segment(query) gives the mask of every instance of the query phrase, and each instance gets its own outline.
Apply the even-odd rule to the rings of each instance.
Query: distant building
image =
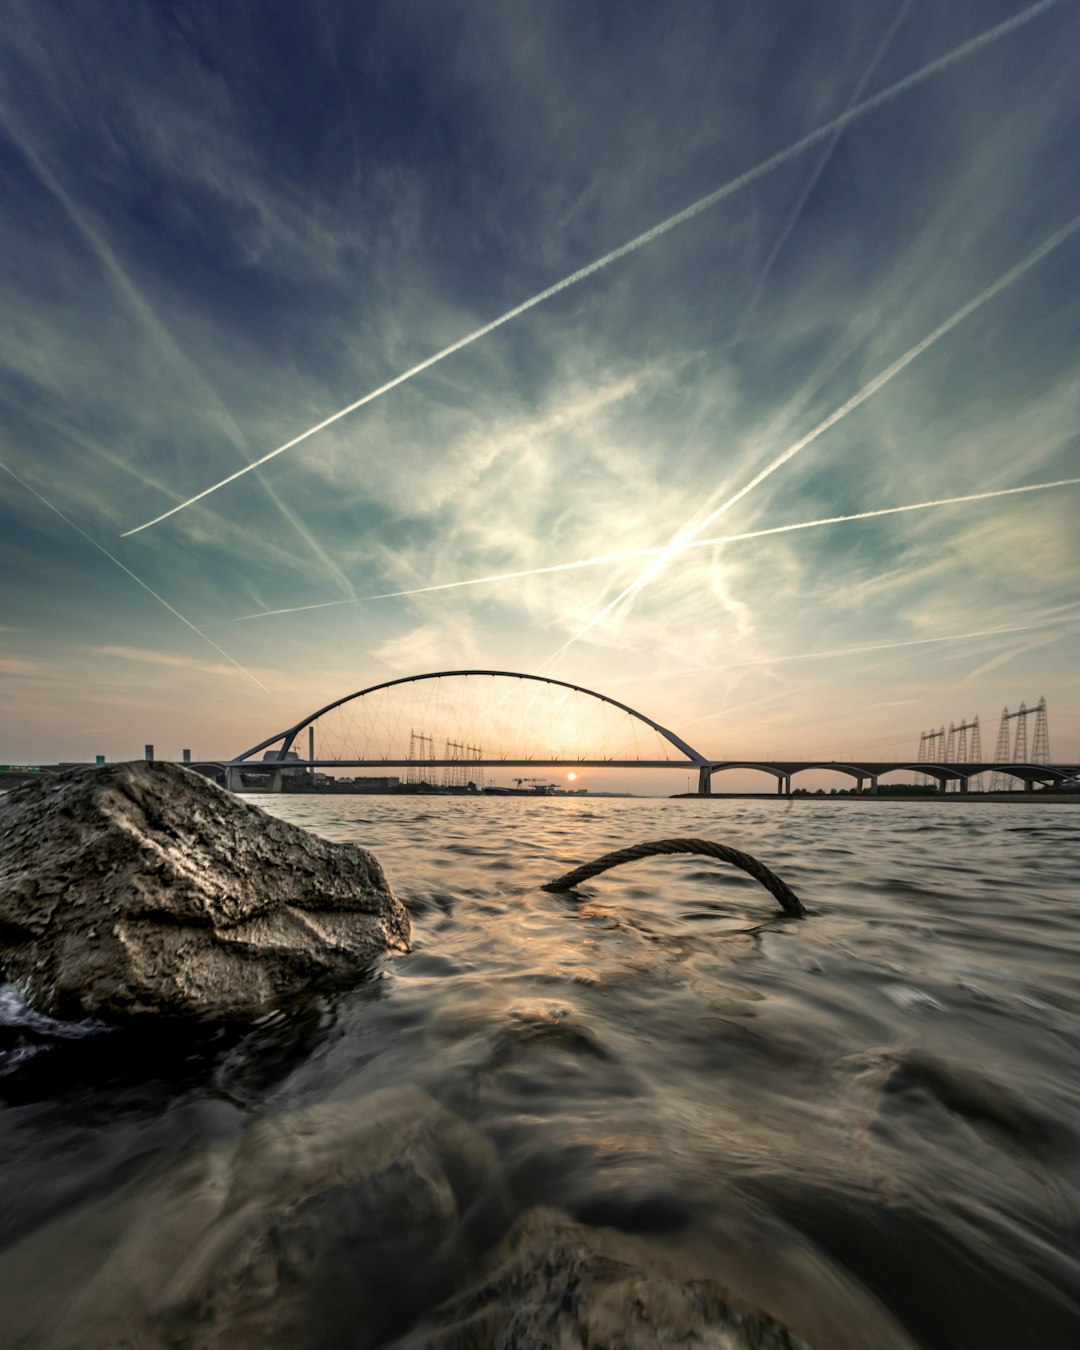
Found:
[[[299,759],[299,754],[295,751],[289,751],[282,757],[279,752],[270,750],[263,753],[263,763],[282,764],[295,764]],[[309,771],[305,768],[299,767],[284,767],[281,774],[286,778],[309,777]]]

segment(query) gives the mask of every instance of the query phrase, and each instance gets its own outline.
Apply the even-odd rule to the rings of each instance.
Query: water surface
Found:
[[[420,1088],[494,1145],[500,1209],[508,1218],[542,1202],[589,1224],[704,1244],[720,1275],[753,1301],[825,1345],[886,1343],[942,1347],[1075,1347],[1080,1341],[1080,1001],[1077,982],[1080,834],[1072,805],[486,798],[258,797],[259,805],[322,835],[371,847],[413,915],[414,952],[384,964],[363,986],[244,1036],[212,1035],[197,1045],[51,1025],[0,995],[3,1034],[0,1305],[34,1345],[37,1289],[25,1290],[25,1263],[56,1250],[72,1289],[96,1270],[93,1216],[123,1192],[129,1228],[138,1205],[164,1202],[144,1180],[265,1120],[336,1101],[356,1109],[382,1089]],[[749,877],[702,858],[660,858],[611,871],[570,896],[539,887],[578,862],[641,839],[690,835],[715,839],[752,852],[790,883],[812,913],[794,921]],[[397,1335],[426,1310],[419,1295],[385,1330]],[[325,1344],[351,1343],[328,1323]]]

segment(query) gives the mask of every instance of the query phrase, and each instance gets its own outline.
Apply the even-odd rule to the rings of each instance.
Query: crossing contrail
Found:
[[[776,260],[801,217],[809,199],[832,157],[844,128],[839,126],[830,136],[799,197],[760,270],[735,337],[735,343],[739,341],[755,309]],[[845,107],[845,112],[857,106],[866,87],[904,22],[914,0],[904,0],[858,81]]]
[[[238,617],[228,622],[243,622],[263,618],[384,600],[409,597],[480,585],[586,569],[619,562],[675,553],[868,519],[1079,485],[1080,476],[1040,483],[931,500],[788,524],[733,534],[685,541],[672,549],[671,545],[620,551],[567,562],[358,597],[354,600],[336,600],[256,612]]]
[[[123,538],[135,534],[167,519],[263,465],[535,307],[706,211],[855,121],[986,46],[1005,37],[1053,8],[1061,0],[1042,0],[924,66],[870,98],[849,107],[844,112],[687,207],[505,312],[228,476],[150,520],[123,533]]]
[[[1080,216],[1076,216],[1056,232],[882,371],[801,438],[785,449],[741,488],[692,527],[684,524],[652,564],[544,662],[543,668],[562,655],[633,594],[641,589],[661,570],[672,555],[779,469],[878,392],[932,346],[1027,272],[1080,228]]]
[[[122,571],[143,590],[157,601],[177,619],[205,642],[232,665],[265,692],[271,692],[254,675],[203,633],[200,629],[79,526],[57,507],[4,463],[0,461],[0,468],[49,510]]]
[[[103,233],[77,202],[13,119],[7,107],[0,101],[0,118],[14,142],[42,185],[51,193],[97,259],[105,276],[110,280],[123,305],[147,333],[159,352],[172,366],[174,374],[191,383],[200,402],[216,413],[216,421],[237,450],[243,451],[244,436],[213,384],[204,376],[196,363],[190,359],[125,269]],[[263,490],[308,546],[317,559],[349,596],[353,594],[347,578],[312,533],[269,483],[263,482]]]

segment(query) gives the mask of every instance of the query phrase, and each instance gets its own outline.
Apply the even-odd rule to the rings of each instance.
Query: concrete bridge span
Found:
[[[833,772],[853,779],[861,792],[868,783],[871,794],[877,792],[879,780],[890,774],[902,772],[917,773],[937,780],[939,792],[945,793],[950,782],[958,783],[960,793],[968,793],[971,779],[987,773],[1001,773],[1018,780],[1026,791],[1033,791],[1036,785],[1049,786],[1065,783],[1080,776],[1080,765],[991,762],[862,761],[798,760],[754,761],[748,760],[714,760],[705,769],[710,785],[700,790],[709,794],[713,775],[732,770],[753,770],[773,776],[777,781],[777,792],[782,795],[790,794],[794,776],[809,771]]]

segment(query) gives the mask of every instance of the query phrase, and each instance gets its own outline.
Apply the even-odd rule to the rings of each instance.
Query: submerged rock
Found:
[[[0,1253],[0,1319],[4,1345],[36,1350],[284,1350],[371,1350],[414,1320],[416,1311],[444,1298],[495,1228],[505,1223],[494,1148],[489,1141],[418,1088],[387,1089],[353,1100],[327,1103],[259,1121],[240,1134],[196,1151],[178,1163],[47,1223]]]
[[[440,1309],[427,1329],[413,1332],[395,1344],[394,1350],[586,1350],[590,1347],[617,1347],[621,1350],[653,1350],[657,1347],[690,1345],[715,1350],[808,1350],[805,1344],[771,1318],[735,1296],[688,1255],[634,1235],[580,1225],[559,1211],[539,1207],[523,1214],[493,1255],[486,1280]]]
[[[148,1011],[183,1017],[252,1019],[327,982],[354,980],[381,954],[408,949],[409,914],[391,892],[377,859],[357,845],[331,843],[276,818],[175,764],[134,762],[93,770],[75,770],[28,785],[0,800],[0,966],[32,1009],[54,1016],[118,1019]]]

